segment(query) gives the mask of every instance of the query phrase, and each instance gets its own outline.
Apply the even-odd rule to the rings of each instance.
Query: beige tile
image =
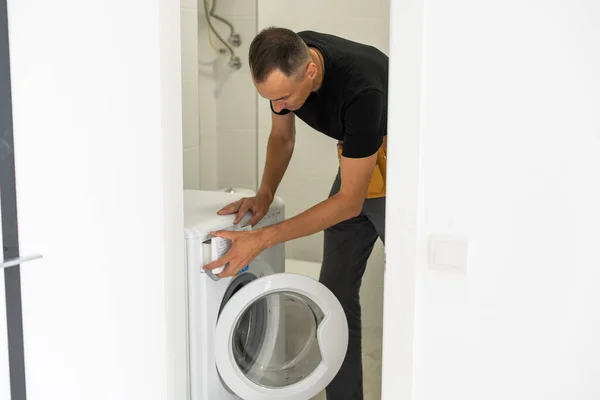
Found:
[[[216,137],[217,107],[216,100],[214,96],[214,82],[209,78],[201,76],[198,79],[198,104],[200,137]]]
[[[381,362],[382,358],[382,337],[383,327],[367,327],[363,326],[362,332],[363,338],[363,356],[368,357],[373,361]]]
[[[202,1],[204,0],[180,0],[180,7],[183,9],[197,9],[199,5],[202,6]]]
[[[277,194],[281,196],[286,204],[286,216],[289,217],[296,215],[324,200],[327,199],[337,171],[329,171],[329,175],[324,173],[322,177],[309,177],[287,173],[284,177],[281,183]]]
[[[345,35],[348,39],[356,41],[374,46],[385,53],[389,55],[389,17],[382,18],[378,17],[371,18],[359,17],[351,17],[346,19],[347,24],[356,28],[350,32],[346,32]]]
[[[217,179],[217,139],[216,116],[216,101],[214,95],[214,81],[207,77],[203,76],[199,76],[198,81],[199,124],[200,136],[200,160],[201,170],[200,181],[202,189],[211,190],[218,188]]]
[[[259,27],[273,25],[286,27],[290,29],[297,30],[302,23],[303,18],[305,23],[309,23],[311,19],[305,18],[312,16],[316,17],[324,13],[328,13],[330,9],[325,2],[319,2],[319,12],[315,12],[315,7],[309,6],[306,2],[294,1],[257,0],[257,6],[259,11],[258,16]],[[290,22],[296,22],[296,27],[290,26]],[[330,21],[332,14],[329,13]]]
[[[199,103],[198,109],[199,117],[199,128],[201,137],[209,136],[216,137],[216,128],[217,124],[216,117],[216,103],[214,98],[210,97],[210,93],[199,91],[198,101]]]
[[[183,136],[183,150],[198,147],[200,142],[199,129],[199,117],[198,96],[197,79],[189,79],[182,82],[182,114]]]
[[[372,253],[368,261],[366,270],[363,278],[360,295],[363,312],[363,326],[369,328],[381,328],[383,323],[383,295],[384,255],[383,246],[379,239],[375,245]]]
[[[183,151],[183,155],[184,189],[199,189],[200,185],[199,148],[195,148],[189,149]]]
[[[257,119],[256,112],[256,90],[248,73],[241,71],[237,71],[229,76],[218,89],[216,98],[217,116],[217,127],[219,131],[228,130],[256,130],[256,123]]]
[[[319,262],[322,260],[323,233],[321,232],[295,240],[286,242],[286,255],[295,258],[303,259],[308,261]]]
[[[181,58],[182,76],[183,79],[196,79],[197,77],[198,56],[197,35],[197,13],[195,10],[187,9],[181,9],[181,50],[182,54]]]
[[[310,178],[286,174],[278,191],[278,195],[282,197],[286,204],[286,217],[289,218],[298,214],[326,199],[329,193],[334,177],[334,173],[327,178]],[[286,243],[286,256],[290,258],[309,261],[320,262],[322,259],[322,253],[323,233],[319,233],[291,241]]]
[[[256,1],[244,0],[218,0],[215,10],[217,14],[228,19],[233,16],[251,17],[255,19],[257,11],[256,5]],[[199,2],[204,1],[202,0],[198,0]]]
[[[291,273],[303,275],[308,276],[316,280],[319,279],[321,263],[317,262],[311,262],[299,260],[290,259],[289,257],[286,257],[286,265],[285,270],[287,273]]]
[[[201,189],[206,190],[213,190],[218,189],[217,174],[217,138],[213,135],[206,135],[200,137],[200,175],[199,180]]]
[[[382,332],[382,328],[367,328],[363,327],[363,390],[365,400],[381,400],[381,378]]]
[[[256,130],[219,130],[217,141],[218,154],[217,165],[218,182],[220,187],[240,187],[244,188],[255,189],[256,185]]]
[[[297,118],[296,119],[296,138],[294,151],[292,159],[288,168],[288,173],[296,175],[314,178],[326,178],[336,173],[339,166],[337,155],[337,141],[313,129]]]
[[[271,112],[268,101],[258,95],[257,100],[257,123],[258,129],[257,133],[258,139],[258,156],[259,178],[263,174],[266,157],[266,151],[271,128]]]
[[[325,2],[321,6],[319,13],[314,13],[314,9],[301,2],[275,2],[264,0],[259,0],[258,6],[260,11],[258,22],[259,29],[272,25],[284,26],[295,31],[304,30],[313,30],[325,32],[363,43],[374,45],[387,53],[389,46],[389,1],[378,0],[376,3],[336,0]],[[331,15],[336,15],[335,19],[331,19]]]
[[[327,400],[326,397],[325,391],[323,391],[316,396],[311,399],[312,400]]]
[[[327,3],[327,9],[332,11],[337,10],[343,10],[341,15],[352,17],[385,17],[389,20],[390,12],[390,0],[375,0],[367,2],[355,0],[351,1],[345,0],[329,0]]]
[[[259,25],[268,25],[272,24],[289,27],[292,22],[296,22],[295,27],[289,29],[315,29],[311,27],[302,28],[298,26],[312,26],[315,20],[319,21],[318,29],[326,32],[341,24],[340,20],[349,17],[387,17],[389,20],[389,0],[377,0],[369,2],[355,0],[351,1],[343,0],[329,0],[326,2],[308,2],[319,6],[319,12],[315,14],[315,8],[309,5],[305,2],[275,2],[271,0],[258,0],[259,20]],[[345,26],[345,29],[350,30],[354,27]]]

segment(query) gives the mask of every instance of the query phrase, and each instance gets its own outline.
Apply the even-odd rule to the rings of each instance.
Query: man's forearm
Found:
[[[258,194],[266,195],[273,198],[280,183],[286,171],[292,156],[294,148],[294,139],[287,139],[280,136],[270,135],[268,142],[264,172]]]
[[[260,229],[265,246],[268,248],[272,247],[280,243],[310,235],[316,233],[355,216],[360,213],[360,209],[351,206],[352,202],[338,193],[335,195],[294,217],[277,224]]]

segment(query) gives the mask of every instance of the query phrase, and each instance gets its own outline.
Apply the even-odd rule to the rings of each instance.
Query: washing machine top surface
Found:
[[[234,227],[235,214],[227,215],[218,215],[217,212],[223,207],[244,197],[248,197],[249,193],[239,192],[205,191],[198,190],[184,190],[184,228],[185,238],[207,237],[213,231],[227,229]],[[268,212],[263,218],[257,226],[258,227],[271,223],[271,220],[280,218],[279,213],[283,212],[285,206],[283,201],[280,197],[275,196]],[[238,225],[242,225],[251,219],[251,214],[249,211]]]
[[[248,195],[244,193],[234,193],[214,191],[190,190],[184,190],[184,230],[186,238],[205,236],[216,230],[226,229],[232,226],[235,219],[235,214],[221,216],[217,214],[219,210],[228,204],[236,201]]]

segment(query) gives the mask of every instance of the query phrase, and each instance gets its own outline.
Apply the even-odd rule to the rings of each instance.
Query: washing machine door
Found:
[[[222,309],[217,323],[215,350],[217,368],[223,382],[233,393],[245,400],[285,399],[290,400],[307,400],[321,392],[337,374],[346,354],[348,342],[348,330],[346,317],[337,298],[321,283],[309,277],[290,273],[279,273],[258,278],[247,284],[231,297]],[[253,328],[248,326],[254,319],[248,316],[266,306],[268,310],[266,321],[259,327],[263,335],[252,335],[262,343],[252,343],[245,339]]]

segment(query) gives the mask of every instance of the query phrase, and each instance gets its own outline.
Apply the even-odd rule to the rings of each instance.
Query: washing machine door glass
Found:
[[[336,375],[344,359],[348,343],[348,330],[345,315],[339,302],[327,288],[314,279],[301,275],[281,273],[255,279],[237,291],[222,308],[216,328],[216,364],[222,380],[233,393],[246,400],[282,399],[293,400],[306,400],[316,395],[324,389]],[[267,308],[262,330],[250,326],[256,313]],[[247,333],[260,331],[260,335],[251,335]]]

